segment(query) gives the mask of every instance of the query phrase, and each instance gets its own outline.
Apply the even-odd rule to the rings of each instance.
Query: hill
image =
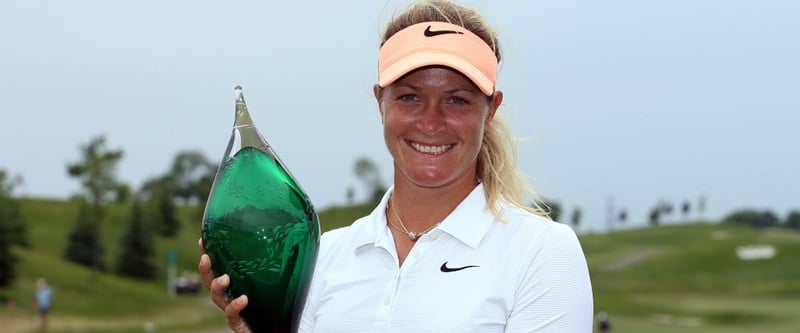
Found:
[[[607,311],[618,328],[613,332],[800,332],[800,264],[800,233],[781,229],[753,229],[737,225],[701,223],[638,229],[601,235],[584,235],[581,240],[589,261],[593,284],[596,312]],[[769,244],[778,249],[774,259],[745,261],[738,259],[736,251],[739,246]]]
[[[759,230],[733,225],[710,223],[695,223],[628,230],[605,234],[580,235],[592,275],[596,311],[606,311],[611,317],[616,332],[799,332],[800,328],[800,267],[800,233],[778,229]],[[0,308],[4,332],[33,332],[36,323],[32,305],[32,294],[36,278],[45,277],[56,291],[52,321],[53,332],[141,332],[144,324],[150,322],[161,332],[179,332],[200,331],[225,327],[222,315],[207,299],[206,293],[170,297],[166,291],[166,253],[171,250],[178,254],[177,272],[195,272],[199,253],[196,242],[200,233],[200,212],[198,207],[180,207],[181,230],[174,239],[157,239],[158,280],[154,282],[143,282],[92,271],[63,261],[62,253],[78,209],[72,202],[30,198],[21,200],[21,209],[28,222],[31,249],[15,248],[14,252],[20,257],[18,278],[12,290],[0,291],[0,299],[16,299],[16,309]],[[126,205],[113,205],[103,223],[102,235],[106,250],[106,264],[112,264],[118,250],[118,244],[126,225],[127,209]],[[319,211],[323,231],[343,226],[372,211],[371,204],[331,208]],[[772,244],[779,251],[772,260],[741,261],[736,255],[736,247],[749,244]]]

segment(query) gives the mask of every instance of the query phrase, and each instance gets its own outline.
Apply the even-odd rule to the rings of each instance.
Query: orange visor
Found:
[[[495,90],[498,62],[493,50],[478,36],[461,26],[443,22],[425,22],[410,26],[396,33],[385,42],[379,51],[378,74],[378,85],[384,88],[411,71],[424,66],[441,65],[449,67],[459,71],[476,84],[485,95],[491,96]]]

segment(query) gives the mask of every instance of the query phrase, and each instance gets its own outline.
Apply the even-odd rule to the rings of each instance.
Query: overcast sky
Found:
[[[319,209],[344,203],[348,186],[355,186],[359,200],[365,191],[353,173],[354,160],[364,155],[377,163],[388,184],[391,180],[392,161],[385,149],[376,104],[370,91],[376,77],[378,35],[385,21],[407,1],[354,0],[268,1],[2,1],[0,10],[0,168],[25,179],[17,194],[29,196],[66,197],[79,191],[79,183],[66,175],[65,164],[80,159],[79,146],[104,133],[109,147],[125,150],[117,177],[137,188],[145,179],[165,173],[177,152],[197,149],[215,162],[222,158],[233,121],[233,86],[242,85],[253,119]],[[584,230],[604,229],[609,198],[617,209],[627,209],[630,224],[646,223],[647,211],[659,200],[678,202],[706,197],[705,217],[718,218],[738,208],[771,209],[782,218],[791,209],[800,209],[800,0],[549,1],[472,1],[461,2],[482,11],[498,32],[505,52],[497,86],[506,93],[502,112],[516,135],[529,139],[518,146],[519,161],[538,191],[570,210],[580,206],[584,212]]]

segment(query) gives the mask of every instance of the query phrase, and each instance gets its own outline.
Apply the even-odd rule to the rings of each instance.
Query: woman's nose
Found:
[[[419,116],[417,123],[418,128],[424,133],[428,135],[434,135],[439,133],[445,129],[446,125],[443,109],[436,103],[428,103],[423,109]]]

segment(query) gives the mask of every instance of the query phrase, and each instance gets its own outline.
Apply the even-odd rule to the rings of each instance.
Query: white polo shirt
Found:
[[[409,333],[414,332],[558,332],[592,332],[593,304],[591,285],[586,261],[575,233],[567,226],[529,213],[505,203],[503,210],[506,222],[496,221],[486,207],[483,185],[478,185],[464,201],[435,229],[421,237],[415,244],[401,267],[399,263],[392,235],[386,225],[385,208],[392,189],[385,194],[381,202],[370,215],[357,220],[350,226],[326,232],[321,239],[320,250],[306,306],[302,315],[300,332],[340,333],[379,332]]]

